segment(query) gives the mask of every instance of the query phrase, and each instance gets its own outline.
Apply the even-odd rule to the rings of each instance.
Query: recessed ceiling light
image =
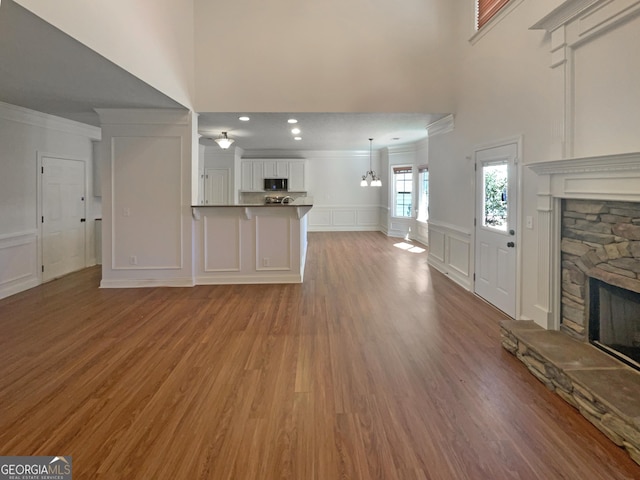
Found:
[[[298,128],[294,128],[290,131],[294,134],[298,134],[302,131]]]
[[[396,137],[392,138],[392,140],[396,141],[400,140],[400,137]]]
[[[250,117],[246,116],[241,116],[240,115],[239,120],[245,122],[250,120]]]
[[[294,124],[298,123],[298,120],[294,118],[290,118],[289,120],[288,118],[288,123],[290,124]]]
[[[302,137],[298,136],[294,137],[294,140],[299,141],[303,140],[302,139]]]

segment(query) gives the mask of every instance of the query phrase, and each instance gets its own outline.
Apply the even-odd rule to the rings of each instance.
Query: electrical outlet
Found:
[[[137,257],[138,256],[132,255],[131,255],[129,259],[130,266],[131,265],[136,265],[138,264]]]
[[[263,257],[263,267],[269,267],[270,261],[271,260],[267,257]]]

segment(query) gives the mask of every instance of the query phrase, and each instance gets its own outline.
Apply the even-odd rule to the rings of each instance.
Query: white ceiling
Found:
[[[92,125],[99,125],[99,120],[93,108],[185,108],[173,100],[10,0],[3,0],[0,4],[0,101]],[[443,114],[411,113],[256,113],[249,112],[222,113],[201,112],[199,118],[199,132],[205,136],[216,137],[226,130],[237,146],[246,150],[369,150],[369,138],[373,138],[373,148],[411,143],[424,139],[427,135],[426,126],[440,118]],[[302,141],[294,141],[287,119],[293,117],[298,118]],[[242,122],[237,119],[242,114],[250,116],[250,122]],[[203,137],[200,143],[214,145],[212,140]]]
[[[10,0],[3,0],[0,4],[0,101],[98,126],[98,117],[93,108],[183,108],[179,104],[108,60]]]
[[[212,139],[225,132],[235,141],[234,145],[246,150],[361,150],[369,148],[369,138],[373,138],[373,148],[377,149],[382,147],[414,143],[427,137],[426,126],[443,117],[438,114],[406,113],[255,113],[241,112],[239,113],[201,113],[199,117],[199,132],[202,136],[201,143],[207,145],[215,145]],[[295,127],[300,128],[302,140],[296,141],[290,130]],[[250,121],[244,122],[239,120],[240,115],[250,116]],[[287,123],[288,118],[296,118],[299,122],[294,125]]]

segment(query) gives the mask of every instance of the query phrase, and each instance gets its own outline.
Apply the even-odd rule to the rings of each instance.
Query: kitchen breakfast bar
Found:
[[[193,206],[192,211],[197,254],[198,264],[194,265],[195,283],[200,285],[274,283],[301,283],[303,279],[307,247],[307,214],[313,206],[300,197],[294,203],[273,205],[265,204],[247,204],[208,206]]]

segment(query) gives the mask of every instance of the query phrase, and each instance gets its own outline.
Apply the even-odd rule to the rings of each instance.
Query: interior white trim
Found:
[[[0,117],[9,121],[25,124],[36,127],[89,138],[92,140],[101,140],[101,129],[93,126],[32,110],[6,103],[0,101]]]
[[[472,258],[472,232],[460,227],[436,221],[430,221],[428,231],[429,238],[428,241],[429,250],[428,257],[428,264],[449,277],[457,283],[467,290],[471,291],[472,287],[472,278],[471,274]]]
[[[426,127],[429,137],[450,132],[454,130],[455,124],[455,119],[453,114],[450,114],[430,124]]]
[[[533,25],[531,29],[546,30],[551,36],[550,52],[552,73],[552,113],[549,120],[551,131],[551,141],[550,158],[560,159],[574,156],[576,130],[574,114],[575,110],[575,51],[584,44],[595,39],[600,35],[640,14],[640,0],[567,0]]]
[[[0,237],[0,278],[0,298],[4,298],[19,292],[36,286],[41,283],[39,278],[36,258],[37,256],[38,234],[38,230],[31,230],[12,234],[5,234]],[[19,255],[26,260],[18,262],[14,261]],[[8,260],[6,264],[4,262],[5,258]]]
[[[538,295],[535,306],[543,314],[544,328],[558,330],[560,323],[560,243],[561,239],[560,204],[562,198],[613,200],[622,201],[640,202],[640,152],[625,154],[576,158],[536,163],[527,166],[538,174],[538,259]]]

